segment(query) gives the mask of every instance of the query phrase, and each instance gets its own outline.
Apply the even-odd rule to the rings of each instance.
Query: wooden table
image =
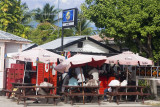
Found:
[[[151,94],[149,93],[143,93],[143,89],[147,87],[144,86],[111,86],[112,90],[112,92],[108,92],[107,94],[111,96],[110,98],[110,102],[112,97],[112,96],[116,96],[117,97],[116,100],[117,104],[119,104],[120,96],[124,95],[128,96],[126,95],[138,95],[142,97],[142,101],[144,104],[144,96],[147,96]],[[128,89],[131,89],[133,91],[128,91]]]
[[[11,93],[15,93],[15,95],[18,95],[22,93],[18,90],[15,91],[14,89],[18,86],[32,86],[36,84],[26,83],[12,83],[12,89],[10,90],[2,90],[6,93],[10,93],[9,94],[7,98],[11,98],[9,97],[13,94]]]
[[[53,93],[50,93],[50,91],[46,94],[48,95],[40,95],[36,93],[35,94],[26,94],[27,89],[28,90],[35,91],[36,92],[37,88],[41,88],[46,89],[53,90],[53,92],[54,92],[54,89],[58,87],[52,87],[48,86],[50,87],[44,86],[17,86],[18,89],[22,91],[22,96],[19,96],[17,104],[18,103],[19,105],[19,102],[22,98],[24,101],[24,106],[28,106],[26,104],[26,99],[29,98],[53,98],[54,104],[55,105],[56,105],[55,100],[56,99],[61,97],[57,95],[56,95]]]
[[[84,97],[87,96],[97,96],[98,100],[98,104],[100,104],[100,102],[99,97],[103,95],[99,94],[98,90],[99,90],[100,87],[98,86],[65,86],[64,84],[63,88],[64,86],[66,90],[64,94],[65,96],[65,102],[67,102],[67,97],[70,97],[71,99],[71,103],[73,106],[73,100],[76,95],[78,97],[83,96],[83,104],[85,104],[85,102]],[[85,89],[89,89],[90,91],[91,92],[86,92]]]

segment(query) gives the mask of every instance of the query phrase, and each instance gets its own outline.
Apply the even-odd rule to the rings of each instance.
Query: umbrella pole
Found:
[[[127,82],[128,80],[128,64],[126,68],[127,68]],[[127,94],[126,96],[126,102],[127,100]],[[127,87],[126,89],[126,94],[127,92]]]
[[[24,84],[24,80],[26,71],[26,65],[27,65],[25,61],[24,64],[25,62],[25,66],[23,78],[23,82]]]
[[[83,87],[83,79],[82,74],[81,68],[80,66],[80,70],[82,81],[82,87]],[[83,88],[82,89],[83,99],[83,105],[84,103],[84,88]]]
[[[37,63],[37,69],[36,67],[37,75],[36,82],[36,86],[38,86],[38,61]],[[36,95],[38,95],[38,92],[36,87]]]
[[[48,69],[49,75],[49,84],[50,82],[50,62],[49,65],[49,69],[48,67],[49,71]]]

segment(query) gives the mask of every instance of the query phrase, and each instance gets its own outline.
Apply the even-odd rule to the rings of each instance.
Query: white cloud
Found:
[[[62,0],[62,3],[67,3],[67,0]]]

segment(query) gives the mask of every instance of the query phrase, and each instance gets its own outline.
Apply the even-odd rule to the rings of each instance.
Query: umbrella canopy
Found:
[[[88,63],[88,65],[95,67],[100,66],[105,62],[107,58],[105,57],[107,56],[101,56],[91,55],[78,54],[74,55],[74,56],[67,59],[55,67],[55,70],[60,71],[58,72],[65,73],[63,72],[68,71],[69,68],[72,67],[79,67],[84,65]]]
[[[63,60],[65,59],[64,57],[54,53],[46,50],[39,47],[35,47],[37,48],[33,48],[33,49],[21,52],[10,54],[10,57],[17,60],[25,61],[30,62],[34,62],[39,61],[44,63],[53,62],[57,62],[57,58],[61,59],[59,60]]]
[[[118,64],[118,63],[122,65],[139,65],[137,64],[144,65],[152,65],[153,64],[152,60],[150,60],[148,59],[133,53],[134,52],[127,51],[125,52],[124,52],[120,54],[114,56],[108,57],[106,63],[112,64],[110,63]]]

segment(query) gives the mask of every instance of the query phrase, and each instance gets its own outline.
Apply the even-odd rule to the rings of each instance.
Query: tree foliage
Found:
[[[45,23],[41,23],[36,27],[38,28],[33,29],[30,34],[29,37],[29,39],[33,41],[33,42],[38,44],[39,45],[49,42],[57,38],[58,33],[57,26],[51,24],[47,22]]]
[[[57,14],[61,11],[57,9],[56,10],[54,4],[53,6],[49,6],[51,5],[49,3],[45,4],[45,6],[43,8],[43,9],[38,8],[32,11],[35,12],[35,20],[36,20],[41,23],[48,22],[52,24],[54,24],[59,20],[57,19],[56,18]]]
[[[4,1],[0,1],[0,29],[4,31],[12,33],[19,36],[27,38],[27,32],[28,32],[30,28],[29,27],[25,27],[22,22],[26,20],[24,19],[25,17],[23,11],[24,13],[24,6],[26,6],[26,4],[21,4],[21,0],[2,0]]]
[[[124,43],[124,45],[128,47],[133,51],[138,52],[144,55],[153,59],[158,60],[160,57],[160,38],[159,40],[160,34],[160,1],[158,0],[86,0],[84,4],[81,7],[83,12],[87,18],[94,22],[97,27],[102,28],[103,28],[103,34],[110,37],[114,37],[115,41],[118,42]]]
[[[75,35],[79,36],[80,35],[91,35],[93,32],[92,28],[90,26],[90,21],[85,18],[83,14],[84,13],[79,13],[78,16],[78,23],[76,27],[75,28]]]

